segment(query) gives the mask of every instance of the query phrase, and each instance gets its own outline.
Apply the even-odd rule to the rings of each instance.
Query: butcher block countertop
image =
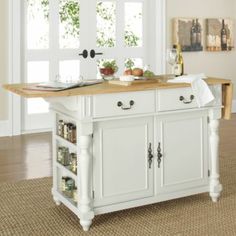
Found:
[[[127,92],[136,91],[140,91],[158,89],[169,89],[174,88],[189,87],[191,84],[181,83],[167,83],[165,77],[163,76],[153,80],[146,83],[142,82],[143,83],[136,83],[129,86],[124,86],[111,84],[107,82],[105,82],[98,84],[87,86],[70,89],[61,91],[37,91],[28,89],[34,84],[7,84],[3,85],[4,88],[14,93],[27,98],[31,98],[40,97],[44,98],[49,97],[62,97],[67,96],[90,95],[101,94],[114,93]],[[209,78],[205,80],[209,85],[218,84],[224,84],[228,85],[232,82],[229,80],[213,78]]]
[[[153,81],[143,82],[139,83],[139,82],[133,84],[129,86],[125,86],[110,84],[109,82],[105,82],[98,84],[87,86],[70,89],[61,91],[37,91],[28,89],[34,84],[8,84],[2,85],[5,89],[26,98],[34,98],[39,97],[43,98],[56,97],[63,97],[85,95],[92,95],[101,94],[116,93],[125,92],[140,91],[158,89],[170,89],[175,88],[190,87],[190,84],[182,83],[167,83],[167,76],[158,76],[151,80]],[[233,86],[231,80],[215,78],[208,77],[210,78],[205,79],[208,85],[212,85],[221,84],[223,85],[223,103],[224,107],[223,112],[223,117],[226,119],[230,119],[232,102],[233,90]]]

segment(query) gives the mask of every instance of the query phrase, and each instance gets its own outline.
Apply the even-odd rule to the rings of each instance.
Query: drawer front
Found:
[[[94,118],[98,118],[116,116],[131,115],[135,114],[150,113],[155,112],[155,91],[143,91],[141,92],[131,92],[123,93],[107,94],[95,95],[93,98],[93,116]]]
[[[194,96],[191,88],[180,88],[178,89],[162,90],[158,90],[157,93],[157,107],[158,111],[167,111],[172,110],[187,109],[194,108],[198,107],[196,100],[196,98]]]

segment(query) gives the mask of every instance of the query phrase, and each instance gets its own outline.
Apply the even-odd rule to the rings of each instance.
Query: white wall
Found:
[[[200,0],[196,1],[186,0],[166,0],[167,4],[167,47],[171,47],[171,40],[172,36],[171,31],[171,19],[175,17],[195,17],[202,18],[225,17],[236,18],[236,0]],[[228,52],[188,52],[184,53],[185,71],[187,73],[196,73],[203,72],[207,75],[216,77],[220,77],[234,80],[235,85],[236,83],[236,49],[232,50],[234,51]],[[234,94],[234,99],[236,99],[236,88]],[[236,37],[236,30],[235,32],[234,32]]]
[[[7,39],[8,31],[8,0],[0,0],[0,121],[3,120],[7,120],[8,118],[8,93],[1,88],[1,85],[8,82],[8,37]]]

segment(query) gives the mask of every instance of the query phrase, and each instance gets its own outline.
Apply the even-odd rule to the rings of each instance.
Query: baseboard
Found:
[[[1,121],[0,122],[0,137],[9,136],[11,136],[10,124],[8,120],[3,120]]]
[[[236,113],[236,100],[233,100],[232,105],[232,113]]]

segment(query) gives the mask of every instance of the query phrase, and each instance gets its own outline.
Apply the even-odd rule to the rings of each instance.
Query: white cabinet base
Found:
[[[219,143],[218,128],[221,115],[221,96],[217,97],[217,103],[212,103],[207,107],[197,108],[195,104],[184,104],[179,97],[191,93],[187,88],[168,90],[162,92],[154,90],[147,92],[142,91],[133,93],[113,94],[106,96],[83,96],[68,100],[60,97],[51,100],[51,109],[54,113],[53,148],[53,188],[52,192],[54,201],[58,206],[62,203],[78,216],[84,231],[88,231],[95,215],[151,204],[201,193],[208,192],[215,203],[218,199],[223,188],[219,180],[219,153],[218,149]],[[71,150],[75,150],[78,157],[78,165],[77,176],[57,163],[57,141]],[[62,117],[67,117],[75,122],[77,129],[77,144],[70,143],[57,136],[57,121]],[[78,189],[78,204],[60,193],[60,180],[65,175],[74,178]],[[123,107],[118,105],[121,100],[126,103],[132,100],[134,105]],[[106,104],[110,107],[108,111]]]

